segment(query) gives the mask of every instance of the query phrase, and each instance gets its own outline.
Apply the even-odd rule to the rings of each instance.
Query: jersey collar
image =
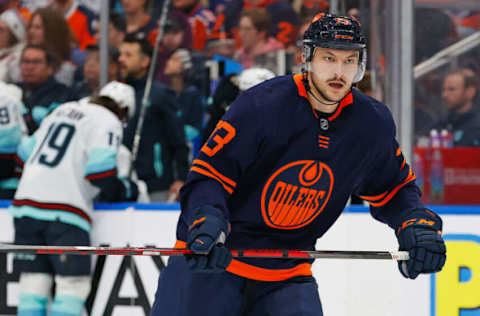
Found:
[[[307,99],[314,115],[318,119],[319,117],[317,113],[310,102],[303,80],[303,74],[294,74],[293,78],[297,87],[298,92],[299,96],[303,97]],[[339,103],[336,110],[328,117],[328,121],[332,121],[336,119],[340,114],[344,108],[353,103],[353,95],[350,89],[346,95]]]

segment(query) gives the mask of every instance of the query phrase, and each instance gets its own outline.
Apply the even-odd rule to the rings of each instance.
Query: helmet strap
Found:
[[[310,86],[310,84],[308,80],[308,63],[305,63],[305,65],[302,69],[303,78],[302,78],[307,94],[311,95],[316,101],[324,105],[330,106],[333,105],[340,103],[338,102],[327,103],[319,99],[313,92]],[[327,98],[320,90],[316,89],[323,99],[328,100],[328,96]]]

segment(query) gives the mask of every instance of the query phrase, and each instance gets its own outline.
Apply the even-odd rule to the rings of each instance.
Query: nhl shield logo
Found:
[[[263,219],[268,226],[279,229],[297,229],[309,224],[322,212],[330,197],[332,191],[334,179],[333,174],[329,166],[321,162],[310,160],[303,160],[290,163],[277,170],[268,180],[262,192],[261,206]]]

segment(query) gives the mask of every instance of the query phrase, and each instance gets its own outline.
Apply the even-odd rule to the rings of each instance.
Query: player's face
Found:
[[[359,52],[351,50],[340,50],[316,47],[309,67],[310,75],[314,90],[318,90],[317,95],[324,99],[325,103],[338,102],[343,98],[351,87],[354,78],[358,70],[359,56]]]
[[[131,76],[131,77],[140,78],[145,74],[149,64],[149,59],[141,53],[141,49],[138,43],[131,43],[125,42],[120,47],[120,54],[119,58],[120,70],[121,77],[124,78]]]
[[[443,85],[442,93],[442,97],[444,101],[445,107],[448,109],[454,109],[460,107],[466,103],[466,95],[464,85],[464,81],[463,77],[459,74],[452,74],[445,77]]]
[[[27,31],[28,37],[28,42],[31,44],[40,45],[44,43],[45,39],[44,33],[43,22],[40,16],[38,14],[34,16],[33,16]]]

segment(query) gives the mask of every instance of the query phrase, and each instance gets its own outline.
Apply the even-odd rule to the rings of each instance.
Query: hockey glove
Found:
[[[442,224],[441,218],[436,214],[426,209],[421,211],[415,211],[408,216],[396,230],[396,234],[399,244],[399,251],[409,251],[409,261],[398,261],[400,273],[406,278],[415,279],[421,273],[432,273],[440,271],[445,263],[446,257],[446,249],[445,244],[441,236]]]
[[[206,205],[197,209],[189,223],[187,242],[187,247],[193,251],[196,255],[187,257],[188,266],[195,272],[205,272],[216,273],[224,271],[232,259],[229,249],[225,248],[223,244],[229,231],[229,224],[220,210],[210,205]]]

